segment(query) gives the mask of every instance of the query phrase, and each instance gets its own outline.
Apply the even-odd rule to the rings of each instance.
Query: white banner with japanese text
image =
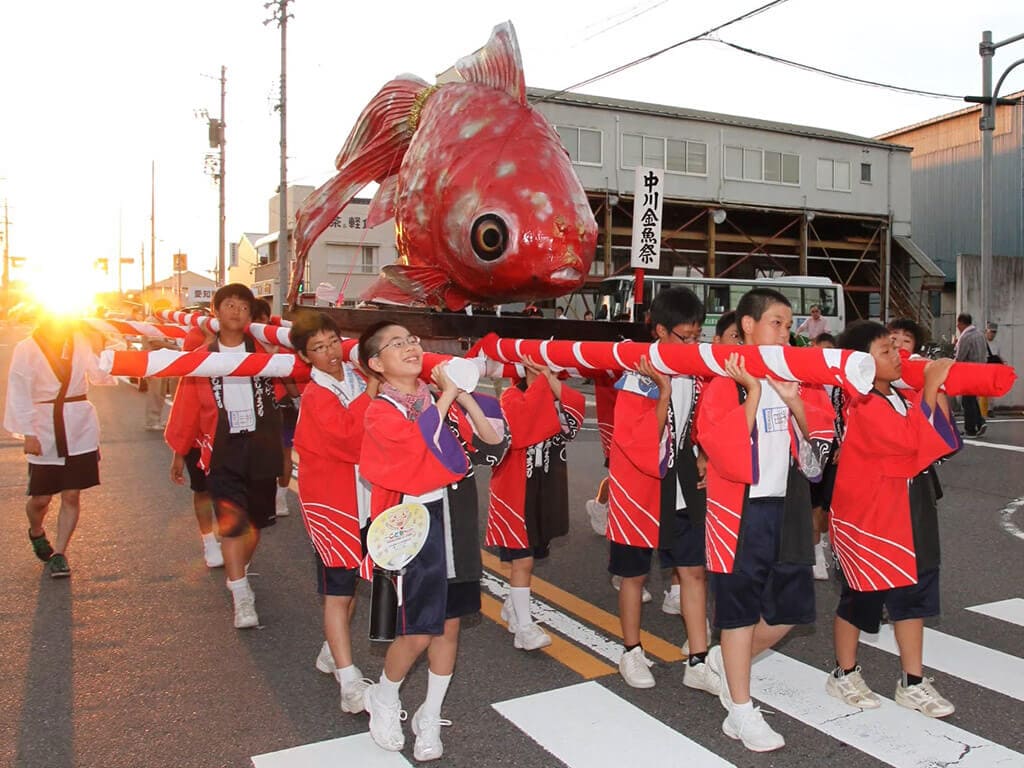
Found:
[[[660,268],[660,262],[664,181],[664,170],[637,166],[635,174],[633,221],[631,255],[631,268],[637,269],[656,270]]]

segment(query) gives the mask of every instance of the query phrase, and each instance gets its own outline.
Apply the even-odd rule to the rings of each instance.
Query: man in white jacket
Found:
[[[97,355],[102,342],[99,338],[91,339],[69,321],[44,316],[32,334],[14,347],[10,369],[3,426],[8,431],[23,438],[29,469],[26,511],[29,521],[29,538],[36,556],[48,564],[51,577],[57,578],[70,576],[66,550],[79,518],[79,491],[99,484],[99,422],[94,408],[87,398],[88,384],[116,384],[116,379],[98,370]],[[48,540],[43,525],[52,497],[60,494],[61,501],[55,546]]]

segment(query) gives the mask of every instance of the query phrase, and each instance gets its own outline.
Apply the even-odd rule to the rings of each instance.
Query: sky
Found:
[[[156,277],[170,275],[172,253],[186,252],[191,270],[202,273],[215,268],[218,245],[218,191],[204,169],[208,126],[197,110],[219,115],[219,67],[227,66],[227,242],[237,241],[243,232],[268,232],[278,227],[268,220],[268,199],[275,194],[279,176],[279,118],[275,111],[280,71],[280,32],[260,0],[107,0],[93,4],[69,0],[32,0],[6,4],[0,29],[0,71],[4,72],[3,106],[0,110],[0,198],[9,200],[11,255],[28,259],[12,276],[54,279],[88,270],[96,258],[110,258],[106,287],[116,288],[118,252],[137,261],[124,267],[124,286],[139,287],[139,250],[145,243],[148,277],[151,162],[156,162]],[[561,0],[474,1],[357,3],[328,0],[294,0],[288,27],[288,183],[320,185],[333,173],[333,161],[360,111],[386,81],[406,71],[429,80],[486,42],[494,25],[509,18],[515,23],[528,86],[561,89],[689,37],[761,5],[764,0]],[[913,88],[963,95],[981,92],[979,45],[982,30],[991,29],[997,42],[1024,32],[1024,8],[1018,0],[791,0],[717,33],[724,40],[832,71]],[[712,42],[694,42],[583,88],[582,92],[802,124],[870,136],[964,107],[961,102],[908,95],[845,83],[759,59]],[[995,76],[1024,54],[1024,40],[997,51]],[[1002,93],[1024,89],[1024,65],[1009,75]]]

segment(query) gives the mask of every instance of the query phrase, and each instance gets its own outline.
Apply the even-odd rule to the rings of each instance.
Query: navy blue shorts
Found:
[[[479,581],[470,581],[466,582],[448,582],[445,619],[454,619],[478,613],[481,608],[481,594]]]
[[[196,493],[207,493],[207,477],[205,471],[198,466],[198,463],[202,453],[198,447],[194,447],[184,456],[184,462],[189,478],[191,490]]]
[[[442,635],[447,614],[448,584],[443,525],[443,501],[439,500],[426,505],[430,516],[430,526],[427,538],[421,550],[407,566],[402,580],[403,604],[399,606],[396,627],[396,635]]]
[[[751,499],[744,514],[741,544],[732,573],[711,573],[711,589],[715,599],[714,624],[721,629],[732,629],[756,625],[763,618],[768,625],[812,624],[815,619],[815,599],[811,566],[777,562],[785,503],[780,499]]]
[[[682,509],[675,512],[675,534],[672,547],[668,549],[658,549],[659,560],[661,568],[702,567],[706,565],[704,528],[693,525],[686,509]],[[654,549],[628,545],[610,541],[608,572],[626,578],[646,575],[650,571]]]
[[[250,525],[257,529],[263,529],[276,523],[275,505],[277,484],[277,477],[258,478],[249,476],[249,453],[253,448],[249,438],[245,437],[232,437],[222,465],[211,470],[206,479],[207,488],[212,500],[219,533],[221,537],[233,537],[243,535]]]
[[[318,551],[314,549],[313,551],[316,563],[317,573],[318,594],[328,596],[354,596],[359,574],[359,568],[330,567],[325,565]],[[361,554],[365,554],[367,536],[369,525],[362,527],[360,539],[362,546]]]
[[[934,568],[918,574],[918,584],[871,592],[854,591],[842,578],[842,591],[836,612],[838,616],[864,632],[876,635],[880,628],[883,606],[887,609],[890,621],[927,618],[939,615],[940,609],[939,568]]]
[[[28,464],[28,486],[26,495],[31,497],[55,495],[70,490],[82,490],[99,485],[99,450],[66,457],[64,465]]]
[[[294,435],[298,418],[298,410],[293,406],[289,400],[286,405],[284,402],[278,403],[278,407],[281,423],[281,427],[282,443],[284,447],[289,448],[293,447]]]
[[[502,562],[510,562],[515,560],[528,558],[532,557],[536,559],[546,559],[550,554],[550,545],[537,546],[533,547],[519,548],[497,547],[498,551],[499,557]]]

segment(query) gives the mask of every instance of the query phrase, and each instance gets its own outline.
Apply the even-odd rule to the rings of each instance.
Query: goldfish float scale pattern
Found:
[[[507,22],[497,26],[485,47],[457,62],[455,70],[462,81],[430,85],[413,75],[402,75],[386,84],[363,110],[336,160],[337,174],[308,198],[298,213],[296,228],[297,249],[289,299],[293,303],[311,245],[361,189],[372,181],[381,185],[369,208],[367,225],[373,227],[394,217],[399,263],[384,267],[380,278],[360,297],[458,311],[470,304],[484,305],[565,295],[581,286],[590,269],[596,248],[597,225],[585,193],[555,130],[527,101],[525,80],[514,28]]]

